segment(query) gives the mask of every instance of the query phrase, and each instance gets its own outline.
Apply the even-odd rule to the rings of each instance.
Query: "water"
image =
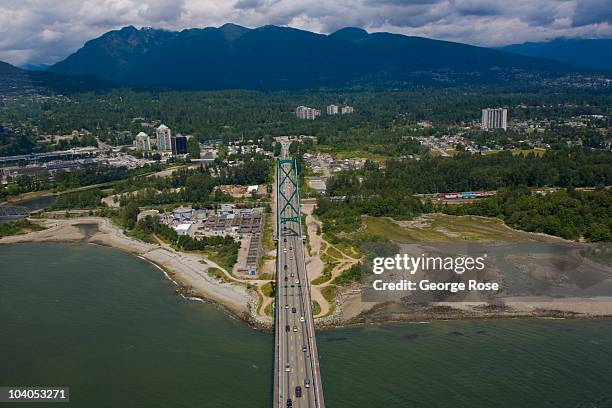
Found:
[[[15,206],[20,207],[25,207],[28,211],[33,212],[46,208],[54,204],[57,200],[57,196],[53,195],[44,196],[28,199],[9,203],[1,204],[0,207],[11,207]],[[0,222],[8,222],[20,219],[25,217],[27,215],[14,215],[6,216],[0,215]],[[0,214],[2,214],[1,210]]]
[[[52,205],[57,201],[57,195],[46,195],[48,196],[43,196],[25,200],[19,201],[12,204],[28,208],[31,211],[35,211],[43,209]]]
[[[30,244],[0,247],[0,385],[67,385],[71,387],[71,407],[271,407],[273,335],[255,331],[211,305],[183,300],[174,294],[174,286],[154,267],[138,258],[107,248],[88,245]],[[328,407],[612,407],[612,321],[494,320],[364,326],[318,333],[326,401]]]

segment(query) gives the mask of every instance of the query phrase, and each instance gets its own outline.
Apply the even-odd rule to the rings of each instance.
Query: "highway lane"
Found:
[[[309,287],[305,264],[304,247],[300,222],[288,221],[279,225],[280,227],[277,249],[277,294],[275,311],[276,315],[276,344],[275,407],[323,408],[324,406]],[[282,195],[277,194],[277,211],[282,211],[282,216],[299,216],[294,209],[299,209],[299,198],[297,194],[292,198],[293,208],[288,207],[283,211],[285,202]],[[292,197],[294,186],[290,181],[281,186],[285,197]],[[285,164],[287,170],[291,164]],[[286,155],[286,148],[282,151]]]

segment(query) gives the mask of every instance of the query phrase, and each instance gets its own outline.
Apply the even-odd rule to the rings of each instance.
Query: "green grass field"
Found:
[[[470,216],[454,216],[439,214],[433,214],[422,218],[423,222],[404,222],[398,223],[388,218],[363,217],[368,234],[394,241],[429,242],[477,242],[481,243],[498,242],[520,242],[528,240],[528,235],[520,231],[516,231],[506,227],[499,219]]]

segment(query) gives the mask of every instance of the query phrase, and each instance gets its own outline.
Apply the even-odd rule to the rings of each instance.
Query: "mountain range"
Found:
[[[74,76],[57,74],[49,72],[33,71],[18,68],[5,62],[0,61],[0,95],[9,95],[11,94],[22,95],[26,93],[34,93],[50,91],[62,93],[79,92],[77,91],[104,89],[116,86],[116,84],[105,81],[93,76],[81,75]]]
[[[285,89],[363,87],[385,87],[398,88],[414,85],[438,85],[536,83],[543,78],[559,77],[572,72],[595,70],[612,71],[612,40],[578,40],[560,39],[545,43],[526,43],[492,49],[445,41],[387,33],[370,33],[358,28],[345,28],[328,35],[314,33],[287,27],[267,26],[252,29],[233,24],[226,24],[220,27],[197,28],[174,31],[129,26],[109,32],[87,42],[79,50],[52,66],[28,65],[21,69],[0,61],[0,91],[18,91],[20,87],[39,89],[45,87],[64,92],[121,86],[184,89],[219,89],[238,88],[268,90]]]
[[[546,42],[529,42],[521,44],[515,44],[500,48],[500,50],[533,57],[546,58],[573,65],[580,68],[593,70],[612,71],[612,39],[570,39],[561,38]]]
[[[400,87],[409,84],[448,84],[480,83],[512,79],[526,74],[559,75],[575,70],[569,65],[555,61],[458,43],[387,33],[369,33],[359,28],[345,28],[328,35],[314,33],[287,27],[267,26],[252,29],[233,24],[226,24],[220,27],[186,29],[179,32],[148,28],[137,29],[132,26],[108,32],[97,38],[89,41],[80,49],[65,59],[51,66],[46,72],[65,75],[89,75],[119,84],[190,89],[220,89],[229,88],[266,89],[293,89],[319,87],[374,86],[378,85]]]

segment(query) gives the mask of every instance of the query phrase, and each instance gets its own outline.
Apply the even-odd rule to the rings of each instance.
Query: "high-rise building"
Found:
[[[179,135],[176,136],[171,138],[171,149],[173,154],[175,155],[186,154],[187,152],[187,137],[183,136],[179,134]]]
[[[321,111],[316,109],[304,106],[298,106],[296,109],[296,116],[301,119],[304,119],[313,120],[317,117],[320,116]]]
[[[507,126],[507,109],[503,108],[487,108],[482,110],[482,116],[481,127],[486,130],[493,129],[501,129],[506,130]]]
[[[334,104],[327,106],[327,114],[330,115],[335,115],[339,113],[339,106]]]
[[[147,151],[151,150],[150,138],[149,137],[146,133],[142,132],[141,132],[135,137],[134,142],[134,144],[137,150],[140,151]]]
[[[344,114],[349,114],[354,112],[354,108],[350,106],[347,105],[347,106],[342,107],[341,113]]]
[[[161,124],[156,130],[157,144],[158,150],[164,151],[168,151],[172,150],[171,131],[168,127],[163,124]]]

